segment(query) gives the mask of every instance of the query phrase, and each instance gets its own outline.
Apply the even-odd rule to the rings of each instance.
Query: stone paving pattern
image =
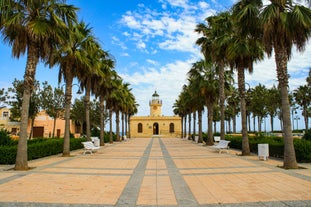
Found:
[[[243,157],[238,155],[239,151],[231,150],[228,154],[224,152],[220,154],[211,148],[188,140],[159,138],[141,139],[136,138],[126,142],[119,142],[112,144],[107,144],[96,153],[84,155],[82,150],[73,151],[70,157],[52,156],[41,159],[30,161],[29,166],[34,168],[28,171],[19,171],[9,170],[14,166],[0,165],[0,206],[21,206],[25,207],[54,206],[94,207],[98,206],[143,207],[153,207],[157,206],[168,207],[180,206],[185,207],[238,207],[242,206],[267,207],[303,207],[311,206],[311,164],[301,164],[305,169],[287,170],[277,167],[283,165],[281,160],[270,159],[266,161],[260,161],[256,155]]]

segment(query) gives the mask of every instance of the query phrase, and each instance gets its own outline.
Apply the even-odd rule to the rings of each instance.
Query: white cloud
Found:
[[[120,74],[122,78],[128,82],[133,86],[133,94],[135,95],[137,102],[140,104],[137,116],[138,115],[149,115],[149,108],[148,104],[154,91],[157,90],[160,96],[163,101],[163,106],[162,111],[164,115],[172,115],[172,107],[186,81],[187,76],[186,75],[192,63],[196,61],[194,57],[184,61],[177,60],[171,63],[164,65],[158,69],[150,67],[151,68],[142,68],[138,71],[131,75],[127,74]]]
[[[150,59],[147,59],[146,61],[151,64],[154,65],[158,65],[158,62]]]

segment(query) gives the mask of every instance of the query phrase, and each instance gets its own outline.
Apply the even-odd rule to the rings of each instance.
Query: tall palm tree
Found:
[[[309,118],[308,109],[311,103],[311,88],[306,85],[302,85],[304,86],[299,86],[294,92],[293,94],[295,98],[296,103],[301,106],[305,124],[305,130],[308,130],[309,120],[308,120]]]
[[[279,86],[281,93],[281,99],[284,141],[284,157],[283,168],[298,168],[297,164],[292,135],[290,115],[290,106],[288,96],[288,81],[289,77],[287,67],[287,63],[291,56],[292,47],[295,45],[298,51],[303,51],[311,33],[311,9],[293,2],[292,0],[270,0],[271,3],[264,7],[261,13],[260,17],[263,28],[263,39],[265,50],[270,57],[274,51],[277,75]]]
[[[103,74],[101,74],[100,65],[100,58],[102,55],[103,51],[100,47],[98,43],[96,41],[93,36],[90,35],[88,38],[88,43],[89,47],[87,47],[88,51],[86,51],[88,56],[89,62],[89,64],[86,64],[84,68],[81,68],[77,74],[77,76],[80,82],[81,88],[85,89],[85,94],[84,98],[85,108],[86,132],[87,140],[91,141],[91,133],[90,112],[90,101],[91,91],[95,89],[94,88],[97,83],[96,82],[98,76],[103,76]]]
[[[0,30],[3,36],[4,41],[12,46],[12,53],[14,57],[18,58],[27,52],[27,59],[24,80],[25,85],[24,87],[20,133],[15,168],[17,170],[28,170],[27,142],[28,111],[30,96],[34,86],[36,67],[40,59],[44,60],[48,59],[52,49],[56,46],[62,44],[66,41],[66,34],[68,31],[68,25],[72,24],[76,19],[76,8],[71,5],[67,5],[60,0],[39,0],[35,1],[19,0],[2,0],[0,4],[0,11],[1,15],[0,26]]]
[[[65,81],[66,86],[65,93],[65,131],[63,151],[63,156],[65,157],[70,156],[70,114],[72,94],[73,80],[76,76],[87,68],[92,69],[90,66],[91,62],[89,58],[88,53],[90,46],[89,41],[91,34],[91,29],[84,22],[80,22],[71,26],[69,34],[67,41],[55,50],[52,56],[48,62],[52,65],[59,65],[59,82],[61,82],[62,77]]]
[[[225,67],[228,63],[226,59],[226,53],[228,45],[228,41],[229,37],[227,31],[231,29],[232,25],[231,26],[231,21],[228,21],[230,17],[230,12],[224,12],[217,15],[209,17],[205,19],[207,24],[207,25],[202,23],[197,25],[195,31],[204,35],[196,41],[196,44],[201,46],[201,51],[205,57],[206,61],[210,59],[218,65],[219,89],[219,101],[221,118],[220,123],[220,133],[221,139],[224,139],[225,133],[224,113],[225,111],[224,107],[225,97],[225,82],[224,77],[225,71]]]
[[[231,87],[230,92],[230,94],[227,100],[228,107],[231,109],[233,117],[232,116],[233,122],[233,133],[236,133],[236,117],[238,113],[240,110],[240,101],[237,88]]]
[[[100,142],[103,147],[104,145],[104,122],[105,106],[104,104],[107,97],[113,87],[112,83],[112,77],[116,76],[116,72],[113,69],[115,62],[107,56],[100,60],[102,61],[100,68],[102,72],[100,76],[96,76],[94,87],[95,85],[94,92],[96,97],[99,97],[100,107]]]
[[[242,138],[242,155],[249,155],[250,151],[248,138],[247,127],[246,102],[245,97],[245,70],[247,69],[251,74],[253,70],[253,63],[257,61],[262,60],[264,56],[262,47],[260,39],[261,35],[260,29],[258,26],[258,15],[262,4],[260,1],[250,0],[241,0],[233,6],[232,18],[231,19],[233,22],[233,27],[231,33],[231,37],[228,49],[228,54],[227,56],[231,66],[237,70],[238,76],[238,86],[240,98],[241,110]]]
[[[195,111],[198,111],[198,118],[199,134],[199,138],[198,142],[201,143],[203,142],[202,135],[202,112],[203,112],[206,101],[205,93],[204,92],[204,88],[206,84],[207,79],[206,81],[204,74],[205,72],[205,68],[206,64],[204,60],[201,60],[193,64],[189,72],[188,71],[189,81],[189,88],[190,94],[192,98],[193,108],[194,106]]]

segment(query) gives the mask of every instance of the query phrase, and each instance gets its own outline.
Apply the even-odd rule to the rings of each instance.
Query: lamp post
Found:
[[[295,121],[296,119],[296,130],[298,130],[298,122],[300,119],[300,118],[297,114],[294,118]]]
[[[82,93],[81,87],[77,84],[72,84],[72,86],[77,86],[78,88],[78,90],[76,94],[81,95]],[[60,90],[63,90],[63,87],[67,84],[64,84],[60,87],[58,87],[62,89]]]

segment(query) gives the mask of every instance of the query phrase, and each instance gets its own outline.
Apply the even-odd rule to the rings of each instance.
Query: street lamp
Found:
[[[82,93],[81,87],[77,84],[72,84],[72,86],[77,86],[78,88],[77,94],[79,95],[83,94]],[[63,86],[67,85],[65,84],[64,84],[60,87],[58,87],[62,89],[60,90],[63,90]]]
[[[298,122],[300,119],[300,118],[297,114],[294,119],[295,121],[296,119],[296,128],[298,131]]]

